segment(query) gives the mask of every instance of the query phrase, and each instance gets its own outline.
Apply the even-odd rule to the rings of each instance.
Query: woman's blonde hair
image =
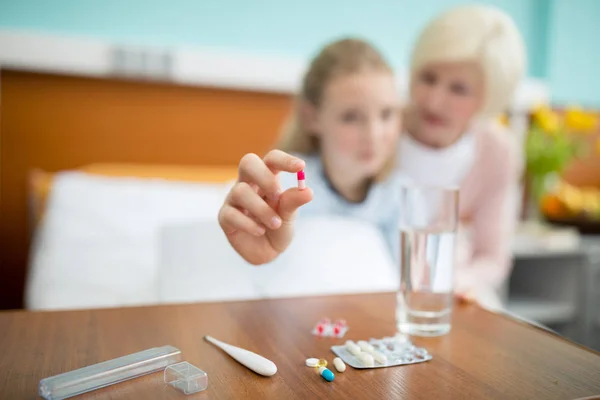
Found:
[[[419,37],[413,50],[411,65],[411,79],[415,79],[415,74],[428,63],[443,62],[475,61],[481,66],[485,77],[485,100],[480,113],[486,116],[495,115],[505,110],[526,70],[526,56],[524,42],[513,20],[501,10],[488,6],[460,6],[443,13],[428,24]]]
[[[277,148],[287,152],[294,152],[304,154],[310,154],[319,151],[319,142],[317,137],[309,132],[300,116],[300,104],[305,103],[318,107],[321,103],[325,89],[333,79],[342,75],[357,73],[367,70],[378,70],[392,73],[392,69],[379,51],[372,45],[360,39],[346,38],[331,43],[324,47],[312,61],[302,81],[301,89],[297,96],[296,104],[292,114],[285,125],[280,138]]]

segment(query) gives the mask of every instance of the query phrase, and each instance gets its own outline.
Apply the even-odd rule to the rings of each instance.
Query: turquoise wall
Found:
[[[443,9],[464,2],[453,0],[306,0],[107,0],[100,1],[79,0],[0,0],[0,28],[13,28],[97,37],[126,42],[145,44],[210,46],[236,49],[256,53],[303,57],[311,56],[324,42],[342,35],[360,35],[377,43],[396,67],[403,67],[407,64],[412,42],[425,22]],[[598,37],[599,28],[591,22],[600,16],[600,0],[487,0],[479,3],[493,4],[511,14],[522,33],[528,47],[530,76],[550,78],[552,90],[557,92],[559,101],[583,102],[600,106],[600,92],[586,82],[594,68],[584,61],[593,55],[600,62],[600,53],[589,51],[585,54],[579,50],[590,49],[594,46],[593,33]],[[577,85],[571,84],[570,61],[575,53],[581,54],[574,60],[580,73]],[[586,24],[580,25],[580,20],[579,13],[583,14]],[[579,38],[576,32],[586,32],[586,38]],[[569,44],[577,38],[578,48]],[[571,18],[563,17],[563,11],[568,11]]]
[[[576,103],[583,106],[600,107],[600,0],[553,0],[549,20],[547,64],[546,78],[550,83],[554,100],[563,104]]]

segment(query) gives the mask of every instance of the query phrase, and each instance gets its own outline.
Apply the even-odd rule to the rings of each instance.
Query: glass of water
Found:
[[[400,262],[401,266],[400,287],[397,297],[396,322],[399,333],[417,336],[439,336],[448,333],[451,328],[451,317],[453,301],[453,286],[456,230],[458,218],[458,189],[420,186],[400,187],[401,214],[399,223],[400,235]]]

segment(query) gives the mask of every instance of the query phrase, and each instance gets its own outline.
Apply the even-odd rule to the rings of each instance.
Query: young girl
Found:
[[[284,251],[292,239],[293,220],[297,209],[304,205],[302,212],[306,214],[335,214],[355,217],[371,222],[380,228],[387,239],[394,255],[398,244],[395,214],[398,206],[389,197],[399,177],[393,174],[392,168],[395,157],[399,130],[398,94],[391,69],[380,53],[368,43],[353,39],[345,39],[333,43],[324,48],[312,62],[304,78],[295,113],[278,146],[263,158],[253,154],[246,155],[240,160],[238,180],[230,192],[219,214],[219,222],[232,246],[244,259],[253,264],[267,263]],[[280,188],[294,186],[295,173],[304,169],[310,186],[307,190],[289,189],[282,193]]]

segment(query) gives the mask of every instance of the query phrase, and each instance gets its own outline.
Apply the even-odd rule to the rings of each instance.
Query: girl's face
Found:
[[[406,115],[406,126],[411,135],[417,140],[429,146],[441,148],[451,145],[461,137],[469,127],[471,121],[483,104],[484,94],[484,79],[482,71],[476,63],[466,62],[428,64],[413,76],[411,84],[410,102]]]
[[[325,89],[321,104],[311,111],[310,130],[319,136],[322,151],[329,168],[339,169],[348,176],[362,179],[372,177],[380,173],[396,149],[396,143],[400,129],[398,96],[393,76],[390,72],[374,71],[339,76],[331,81]]]

